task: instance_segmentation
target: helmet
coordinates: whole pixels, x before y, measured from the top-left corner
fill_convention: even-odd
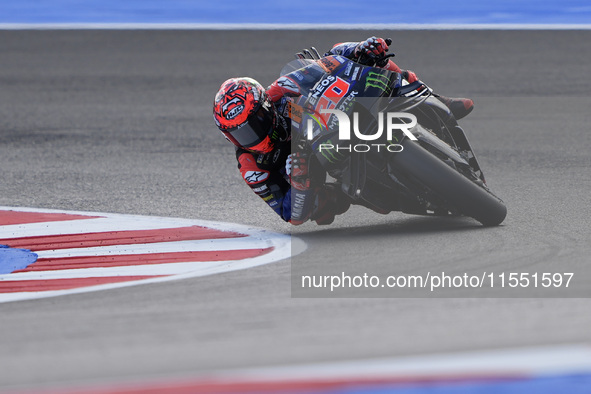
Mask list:
[[[223,83],[215,97],[213,111],[214,119],[217,126],[227,139],[237,146],[258,153],[267,153],[273,150],[274,144],[271,135],[277,123],[277,114],[274,106],[262,85],[252,78],[232,78]]]

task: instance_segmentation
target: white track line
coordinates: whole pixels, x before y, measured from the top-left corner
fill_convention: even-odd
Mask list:
[[[496,376],[500,377],[553,375],[560,374],[591,373],[591,347],[587,344],[578,344],[475,351],[460,353],[454,353],[349,361],[318,363],[292,366],[257,368],[228,371],[221,371],[208,378],[226,381],[264,381],[269,382],[291,380],[307,381],[337,379],[351,380],[358,379],[409,379],[457,377],[468,377]]]
[[[148,226],[157,226],[154,228],[165,228],[185,226],[200,226],[207,227],[223,231],[239,232],[251,235],[256,234],[262,234],[270,232],[266,230],[232,223],[217,222],[198,219],[190,219],[152,216],[134,215],[82,211],[72,211],[48,209],[13,207],[0,206],[0,210],[18,211],[27,212],[69,214],[87,216],[98,216],[107,220],[117,219],[114,225],[106,230],[117,230],[119,225],[122,229],[128,226],[135,226],[142,223]],[[91,225],[92,221],[97,219],[82,219],[81,221],[75,220],[64,222],[64,229],[69,230],[70,223],[77,223],[81,225]],[[42,226],[54,226],[56,222],[39,223]],[[51,235],[51,233],[40,235]],[[69,233],[70,231],[65,231],[65,233]],[[1,226],[4,227],[12,227],[10,226]]]
[[[151,221],[151,222],[132,220],[127,220],[124,222],[119,222],[115,221],[111,218],[105,218],[91,218],[87,219],[71,220],[60,222],[52,222],[32,223],[0,226],[0,244],[2,239],[38,236],[58,235],[65,234],[79,234],[97,232],[120,231],[134,231],[160,229],[179,228],[179,222]]]
[[[245,259],[207,262],[180,262],[168,264],[153,264],[119,267],[103,267],[48,271],[28,272],[0,275],[0,281],[57,279],[114,276],[146,276],[165,275],[167,276],[129,282],[113,283],[67,290],[11,293],[0,294],[0,302],[6,302],[80,293],[175,280],[211,275],[250,268],[286,259],[305,250],[306,246],[304,242],[287,234],[281,234],[262,229],[237,224],[199,220],[87,212],[26,208],[0,207],[0,210],[69,214],[104,217],[100,219],[86,219],[63,222],[50,222],[22,225],[0,226],[0,235],[5,238],[26,237],[32,234],[47,235],[92,232],[102,229],[107,231],[126,230],[138,230],[192,226],[200,226],[218,230],[244,234],[246,237],[181,241],[131,245],[122,245],[37,252],[40,257],[59,257],[132,254],[191,251],[216,251],[244,249],[260,249],[273,248],[270,252],[263,255]]]
[[[241,237],[239,238],[234,238],[207,240],[194,240],[137,244],[132,244],[104,246],[74,249],[66,249],[39,251],[33,251],[41,258],[54,258],[75,257],[98,256],[143,254],[154,253],[189,252],[208,251],[225,251],[245,249],[262,249],[273,247],[274,243],[269,240],[259,239],[251,237]]]
[[[423,24],[406,24],[402,23],[392,24],[349,24],[337,23],[333,24],[295,23],[238,23],[234,24],[228,23],[29,23],[5,23],[0,25],[0,30],[138,30],[591,30],[591,24],[528,24],[486,23],[482,24],[472,23],[459,24],[447,23]]]
[[[237,263],[253,259],[243,259],[241,260],[232,260],[205,262],[185,262],[158,264],[150,264],[113,267],[82,268],[47,271],[34,271],[17,273],[6,275],[0,275],[0,281],[5,283],[11,281],[38,280],[69,279],[75,279],[95,277],[136,276],[156,276],[167,275],[196,274],[193,276],[200,276],[207,275],[221,268],[227,267]]]
[[[587,344],[573,344],[474,351],[360,360],[303,364],[288,366],[279,366],[219,370],[200,374],[145,376],[127,377],[124,381],[104,382],[83,381],[71,382],[70,387],[79,386],[81,393],[91,388],[99,392],[103,386],[105,391],[127,388],[131,391],[144,388],[161,387],[163,392],[167,387],[206,385],[213,388],[218,385],[260,383],[268,383],[275,384],[301,382],[311,384],[332,382],[392,382],[392,387],[408,388],[411,383],[421,385],[428,381],[430,387],[440,387],[436,382],[452,380],[456,382],[487,379],[487,383],[495,379],[537,378],[576,375],[591,375],[591,347]],[[73,393],[79,391],[64,388],[64,392]],[[383,392],[382,386],[376,386],[378,391]]]

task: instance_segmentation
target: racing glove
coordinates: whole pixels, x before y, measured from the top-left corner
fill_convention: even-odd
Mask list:
[[[286,162],[286,172],[289,177],[289,179],[291,186],[298,190],[304,191],[309,190],[310,186],[310,179],[308,169],[308,162],[307,158],[304,154],[300,152],[296,152],[289,155]]]
[[[364,41],[360,42],[357,46],[354,51],[354,55],[357,60],[365,56],[372,60],[374,60],[385,55],[388,50],[388,45],[384,39],[373,36]]]

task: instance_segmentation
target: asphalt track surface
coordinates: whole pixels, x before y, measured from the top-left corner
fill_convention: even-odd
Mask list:
[[[504,270],[508,268],[591,263],[590,225],[591,182],[590,91],[591,31],[391,31],[383,32],[295,31],[283,32],[231,31],[1,31],[0,40],[0,205],[195,218],[242,223],[295,234],[308,243],[307,260],[319,264],[332,264],[343,251],[350,256],[351,270],[364,262],[358,245],[371,244],[373,261],[391,261],[394,255],[402,271],[418,266],[442,269],[472,262],[481,268]],[[102,382],[165,376],[190,376],[224,369],[542,345],[591,342],[591,301],[583,298],[552,299],[462,298],[422,299],[354,298],[345,299],[291,298],[290,260],[246,270],[186,280],[0,305],[0,387],[65,386],[73,382]],[[492,189],[506,202],[510,212],[502,227],[483,229],[468,219],[444,220],[393,214],[382,216],[356,206],[327,228],[309,224],[293,229],[283,222],[240,180],[232,148],[215,129],[211,117],[211,101],[221,82],[232,76],[249,75],[267,85],[296,50],[313,45],[324,51],[335,42],[361,39],[374,34],[393,38],[398,64],[412,69],[442,95],[474,97],[477,109],[461,123],[475,147]]]

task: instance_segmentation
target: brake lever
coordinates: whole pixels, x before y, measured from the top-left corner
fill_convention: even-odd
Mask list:
[[[384,67],[387,63],[389,58],[393,57],[396,55],[393,53],[386,55],[376,60],[375,64],[379,67]]]

